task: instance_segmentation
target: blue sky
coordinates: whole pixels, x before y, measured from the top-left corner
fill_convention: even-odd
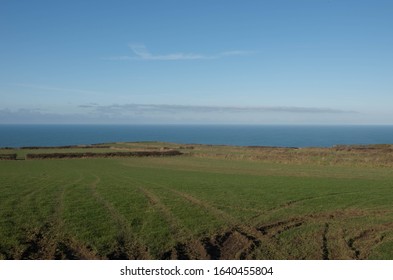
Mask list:
[[[114,1],[20,1],[2,0],[0,6],[0,123],[54,123],[207,124],[393,124],[393,0],[242,0],[226,1],[222,0]]]

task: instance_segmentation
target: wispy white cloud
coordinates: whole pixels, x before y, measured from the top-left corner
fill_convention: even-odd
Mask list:
[[[166,61],[189,60],[201,60],[216,59],[224,57],[233,56],[241,56],[254,54],[255,52],[251,51],[241,50],[237,50],[225,51],[218,53],[210,55],[205,54],[189,53],[182,53],[184,52],[165,54],[153,54],[147,49],[145,45],[141,44],[129,44],[130,48],[134,54],[134,56],[122,55],[124,56],[114,56],[105,58],[103,59],[110,60],[135,60],[158,61]]]
[[[268,112],[285,113],[302,113],[319,114],[324,113],[330,114],[357,113],[355,112],[331,108],[309,107],[296,107],[274,106],[221,106],[188,105],[155,104],[112,104],[114,105],[96,106],[87,106],[90,108],[94,108],[95,112],[120,114],[127,113],[152,113],[150,112],[159,113],[157,112],[164,113],[264,113]],[[79,106],[86,108],[86,105]]]
[[[176,53],[161,55],[154,55],[150,53],[144,45],[136,44],[130,44],[129,46],[132,51],[133,51],[137,58],[144,60],[189,60],[202,59],[206,59],[210,57],[203,55],[199,54],[187,53]]]
[[[48,86],[44,85],[28,84],[20,83],[16,83],[11,85],[21,87],[27,88],[40,90],[56,92],[71,93],[90,94],[101,94],[101,92],[91,91],[92,90],[75,89],[65,88]]]

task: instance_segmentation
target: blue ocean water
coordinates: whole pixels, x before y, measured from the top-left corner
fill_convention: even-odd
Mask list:
[[[158,141],[182,143],[214,144],[247,146],[251,145],[295,147],[327,147],[339,144],[388,144],[393,143],[393,126],[312,126],[262,125],[146,125],[0,125],[0,147],[45,146],[53,146],[87,144],[112,142]]]

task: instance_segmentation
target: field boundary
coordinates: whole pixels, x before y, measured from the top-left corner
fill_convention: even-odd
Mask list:
[[[49,153],[27,154],[25,159],[60,159],[83,158],[101,158],[124,157],[152,157],[173,156],[182,155],[181,151],[173,150],[167,151],[146,151],[124,152],[120,152],[98,153],[89,152],[85,153]]]

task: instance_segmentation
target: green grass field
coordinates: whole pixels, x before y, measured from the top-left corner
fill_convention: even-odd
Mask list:
[[[169,157],[66,159],[22,160],[0,160],[0,259],[393,259],[393,170],[390,165],[391,154],[384,151],[377,160],[373,149],[368,153],[363,151],[322,149],[262,149],[220,146],[183,146],[165,143],[116,143],[109,150],[126,150],[175,148],[183,151],[185,155]],[[15,151],[21,159],[29,151]]]

